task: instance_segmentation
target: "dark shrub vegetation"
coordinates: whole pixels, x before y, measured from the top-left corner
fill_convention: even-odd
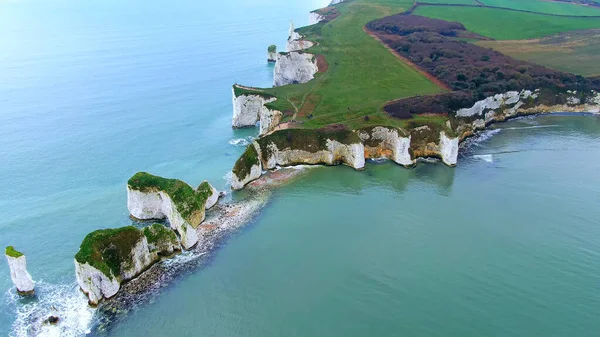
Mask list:
[[[546,88],[557,89],[587,90],[600,88],[600,81],[572,74],[556,71],[534,64],[514,59],[499,52],[466,42],[463,38],[483,38],[467,31],[462,24],[412,15],[398,14],[368,23],[367,28],[373,32],[387,45],[450,87],[454,92],[432,96],[414,97],[394,102],[386,106],[385,110],[393,116],[400,118],[410,118],[411,114],[428,113],[450,113],[458,109],[472,106],[477,101],[496,94],[514,90]]]

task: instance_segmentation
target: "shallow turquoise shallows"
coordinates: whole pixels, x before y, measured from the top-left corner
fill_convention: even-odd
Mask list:
[[[56,308],[63,312],[63,336],[190,336],[459,336],[464,337],[599,336],[600,328],[600,116],[555,115],[521,119],[496,126],[468,142],[454,170],[437,163],[421,163],[411,171],[387,162],[369,164],[363,173],[344,167],[311,169],[273,194],[265,208],[245,227],[231,236],[196,268],[181,275],[106,327],[75,287],[73,258],[83,237],[94,229],[130,224],[126,207],[125,182],[135,171],[144,170],[196,184],[207,178],[220,189],[228,188],[226,175],[255,129],[231,130],[231,83],[268,86],[272,79],[272,66],[266,65],[266,47],[274,42],[283,48],[290,19],[305,25],[308,11],[328,1],[233,1],[207,4],[203,1],[146,2],[140,1],[14,0],[0,2],[0,246],[12,245],[27,254],[29,270],[38,286],[36,300],[20,300],[14,293],[5,259],[0,259],[0,336],[27,336],[29,319]]]

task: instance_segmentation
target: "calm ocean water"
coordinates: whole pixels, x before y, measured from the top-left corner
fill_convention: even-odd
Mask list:
[[[437,164],[422,164],[410,171],[388,163],[371,163],[363,173],[346,168],[316,168],[275,193],[265,209],[243,230],[235,234],[198,269],[183,276],[109,326],[101,328],[75,287],[73,257],[85,235],[94,229],[127,225],[125,182],[135,171],[144,170],[196,184],[207,178],[220,189],[227,188],[226,176],[248,138],[257,134],[256,129],[231,130],[231,83],[269,86],[272,67],[266,64],[266,46],[274,42],[283,48],[290,18],[299,25],[306,24],[308,10],[324,6],[328,1],[240,1],[209,3],[194,1],[153,2],[0,0],[0,229],[0,246],[13,245],[27,254],[29,270],[38,284],[37,300],[22,300],[14,296],[5,259],[0,261],[0,336],[28,336],[28,317],[56,308],[63,313],[62,335],[136,336],[600,336],[600,210],[597,206],[600,186],[600,118],[593,116],[551,116],[515,120],[483,134],[465,151],[456,170]]]

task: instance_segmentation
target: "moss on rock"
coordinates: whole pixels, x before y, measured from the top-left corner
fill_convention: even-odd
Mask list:
[[[97,230],[87,235],[84,239],[80,247],[79,251],[75,256],[75,260],[82,265],[86,263],[100,271],[109,278],[118,277],[121,273],[121,269],[129,267],[131,250],[138,241],[142,239],[142,232],[135,227],[131,226],[121,228]]]
[[[238,97],[244,95],[254,95],[262,97],[266,99],[274,98],[276,97],[272,95],[264,92],[260,89],[256,89],[245,87],[240,86],[236,84],[234,85],[233,86],[233,90],[235,97]]]
[[[203,184],[196,190],[181,180],[164,178],[150,174],[146,172],[137,172],[128,182],[128,186],[132,189],[140,191],[145,193],[163,191],[171,198],[178,211],[184,219],[187,219],[199,211],[203,211],[207,200],[212,195],[212,191]]]
[[[156,252],[160,255],[162,255],[163,247],[178,246],[178,242],[177,237],[174,231],[160,224],[153,224],[153,225],[143,228],[142,233],[147,239],[151,252]],[[168,248],[164,250],[168,250]]]
[[[276,45],[270,45],[268,48],[268,52],[271,53],[276,53],[277,49]]]
[[[253,144],[250,144],[240,158],[236,162],[231,172],[236,175],[241,180],[250,174],[252,167],[259,164],[258,152],[257,151]]]
[[[20,252],[16,250],[13,246],[7,246],[5,251],[5,255],[10,256],[8,257],[18,258],[24,255]]]
[[[273,143],[279,149],[284,149],[288,148],[292,150],[300,150],[315,153],[322,150],[327,150],[327,143],[329,139],[347,145],[362,143],[360,137],[353,131],[339,125],[333,125],[328,127],[314,130],[308,129],[287,129],[274,132],[257,140],[257,142],[260,146],[262,154],[264,160],[271,156],[271,150],[268,144]]]

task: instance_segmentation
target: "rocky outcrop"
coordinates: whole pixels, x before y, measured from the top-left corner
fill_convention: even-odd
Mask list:
[[[439,150],[442,161],[447,165],[452,167],[456,166],[458,157],[459,143],[459,137],[448,137],[445,132],[440,132],[440,139]]]
[[[35,284],[27,270],[26,261],[25,255],[20,252],[15,250],[13,246],[8,246],[5,251],[5,255],[9,266],[11,279],[16,288],[18,293],[22,295],[30,295],[34,293]]]
[[[174,232],[159,224],[155,224],[141,230],[131,226],[115,229],[109,229],[99,230],[88,234],[81,244],[79,252],[75,256],[76,278],[81,289],[88,296],[90,305],[96,305],[103,299],[112,297],[119,291],[121,284],[136,277],[164,256],[169,256],[181,250]]]
[[[316,57],[312,54],[299,52],[292,52],[288,53],[282,53],[278,54],[274,72],[274,87],[292,84],[305,83],[313,79],[318,70],[317,61]]]
[[[254,143],[249,145],[244,153],[236,162],[232,171],[232,189],[239,190],[245,187],[249,183],[259,178],[262,174],[262,166],[257,149],[259,144],[252,142]]]
[[[359,170],[364,169],[365,161],[363,144],[355,132],[348,130],[313,130],[289,129],[274,132],[257,140],[258,148],[258,153],[264,169],[273,169],[279,166],[286,166],[306,164],[311,165],[315,164],[334,165],[343,164]]]
[[[313,25],[318,23],[324,20],[325,18],[325,17],[317,12],[313,12],[315,11],[309,13],[309,17],[308,22],[309,20],[309,25]]]
[[[209,200],[214,201],[214,195],[216,191],[208,182],[204,182],[195,190],[183,181],[158,177],[145,172],[139,172],[128,181],[127,191],[128,197],[128,208],[132,218],[143,220],[168,219],[171,227],[178,232],[181,238],[181,244],[186,249],[190,249],[199,242],[200,236],[196,230],[205,218],[205,208],[210,205]]]
[[[391,127],[376,126],[362,129],[357,131],[364,145],[365,153],[365,157],[373,159],[386,158],[406,167],[413,167],[416,163],[411,147],[411,136],[406,134],[403,130]]]
[[[267,104],[275,101],[277,98],[257,93],[248,93],[237,91],[235,90],[241,87],[234,86],[233,91],[233,111],[232,126],[237,128],[244,127],[254,126],[259,122],[259,134],[263,135],[273,130],[279,123],[283,116],[282,112],[277,110],[268,108]]]
[[[459,120],[458,132],[463,138],[478,130],[483,130],[491,123],[504,121],[515,117],[534,114],[558,112],[585,112],[596,113],[600,112],[600,93],[595,91],[583,92],[572,91],[570,90],[562,91],[550,89],[538,89],[534,90],[511,91],[486,98],[475,103],[472,107],[461,109],[456,112],[456,116]]]
[[[288,38],[287,43],[287,51],[290,52],[297,51],[301,51],[310,48],[315,44],[313,42],[305,40],[303,36],[296,32],[292,21],[290,24],[290,29]]]
[[[267,61],[270,62],[276,62],[277,49],[276,45],[272,45],[268,47],[267,54]]]

